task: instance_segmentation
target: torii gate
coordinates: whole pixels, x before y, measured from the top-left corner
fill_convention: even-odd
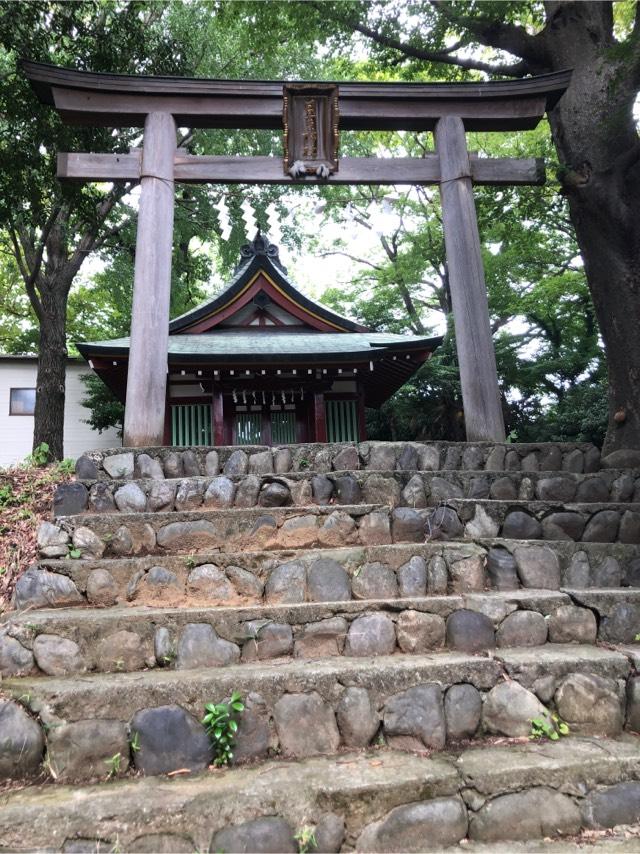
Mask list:
[[[126,154],[58,154],[58,177],[84,181],[140,181],[141,191],[138,217],[131,333],[123,445],[133,447],[162,445],[164,431],[174,199],[174,182],[238,184],[439,184],[445,239],[467,437],[469,441],[504,441],[505,437],[472,185],[544,184],[544,166],[538,159],[480,158],[469,154],[464,131],[508,131],[534,128],[569,86],[570,70],[514,81],[482,83],[303,83],[218,80],[88,73],[24,61],[22,67],[41,102],[54,106],[66,123],[115,127],[144,127],[143,146]],[[272,157],[193,156],[176,147],[176,126],[239,129],[282,129],[285,160]],[[437,153],[420,158],[338,158],[339,130],[405,130],[434,132]]]

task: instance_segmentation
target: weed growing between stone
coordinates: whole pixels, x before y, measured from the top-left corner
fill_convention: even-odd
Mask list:
[[[140,749],[139,733],[136,731],[131,734],[130,743],[129,741],[130,747],[132,752],[138,752],[141,748]]]
[[[108,767],[108,774],[107,779],[111,779],[116,777],[119,774],[121,766],[121,754],[118,752],[107,760],[103,760]]]
[[[553,741],[558,741],[561,737],[569,734],[570,729],[567,723],[560,718],[556,713],[552,713],[549,719],[542,717],[537,717],[531,720],[531,726],[530,739],[539,739],[546,738]]]
[[[213,748],[213,765],[217,767],[227,765],[233,757],[233,748],[238,727],[237,718],[245,707],[240,694],[234,690],[228,703],[221,703],[217,704],[209,703],[205,705],[205,715],[202,722],[205,727]]]
[[[315,837],[315,829],[311,826],[302,826],[296,833],[294,837],[298,844],[300,854],[307,854],[317,848],[317,845]]]

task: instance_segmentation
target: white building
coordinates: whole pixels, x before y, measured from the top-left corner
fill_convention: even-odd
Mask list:
[[[37,358],[33,356],[0,355],[0,467],[5,467],[22,461],[32,450],[34,422],[33,413],[37,371]],[[86,388],[80,379],[81,375],[90,372],[87,364],[81,359],[69,359],[66,371],[66,392],[64,430],[64,456],[75,459],[87,450],[120,446],[122,441],[114,428],[98,433],[86,422],[90,414],[89,410],[80,403],[86,395]]]

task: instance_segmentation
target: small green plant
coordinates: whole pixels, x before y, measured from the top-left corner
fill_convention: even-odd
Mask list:
[[[74,559],[78,559],[82,557],[82,553],[80,549],[69,546],[68,553],[68,557]]]
[[[300,470],[308,469],[310,466],[310,460],[307,458],[301,458],[298,465]]]
[[[195,557],[191,555],[185,558],[185,564],[188,569],[192,569],[196,566]]]
[[[10,506],[15,503],[15,497],[11,485],[7,484],[0,487],[0,508]]]
[[[29,466],[41,467],[45,466],[49,462],[50,454],[50,448],[47,442],[41,442],[25,459],[25,464]]]
[[[75,461],[70,458],[66,458],[57,463],[57,470],[61,473],[70,475],[74,473],[75,469]]]
[[[570,729],[567,723],[562,720],[557,714],[552,713],[549,718],[540,716],[531,720],[531,726],[530,739],[539,739],[546,738],[553,741],[558,741],[561,737],[569,734]]]
[[[634,641],[638,642],[639,640],[640,642],[640,633],[639,633],[634,636]]]
[[[114,755],[108,759],[104,760],[105,763],[108,767],[108,779],[111,779],[115,777],[119,774],[121,765],[121,760],[122,758],[120,752],[119,752]]]
[[[133,752],[139,752],[141,748],[140,743],[139,734],[136,730],[132,735],[130,739],[130,747]]]
[[[246,708],[239,693],[234,690],[228,703],[221,703],[217,704],[209,703],[205,705],[205,715],[202,722],[206,729],[212,745],[214,755],[213,760],[214,766],[220,767],[228,764],[233,757],[233,747],[238,727],[237,716]]]
[[[295,840],[297,841],[300,854],[308,854],[308,852],[313,851],[317,848],[317,843],[315,837],[315,828],[312,826],[303,826],[298,830],[294,836]]]

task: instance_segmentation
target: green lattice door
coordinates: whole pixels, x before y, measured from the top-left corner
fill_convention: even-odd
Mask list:
[[[171,405],[172,446],[208,446],[212,444],[211,429],[211,404],[189,404],[185,405]]]
[[[357,442],[359,438],[357,406],[357,400],[326,400],[326,414],[327,436],[329,443],[348,442]]]
[[[240,445],[258,445],[262,444],[262,414],[260,410],[256,412],[244,412],[236,413],[235,418],[235,444]]]
[[[296,442],[296,414],[294,410],[284,410],[280,411],[271,411],[271,430],[272,444],[276,445],[285,444],[292,444]]]

